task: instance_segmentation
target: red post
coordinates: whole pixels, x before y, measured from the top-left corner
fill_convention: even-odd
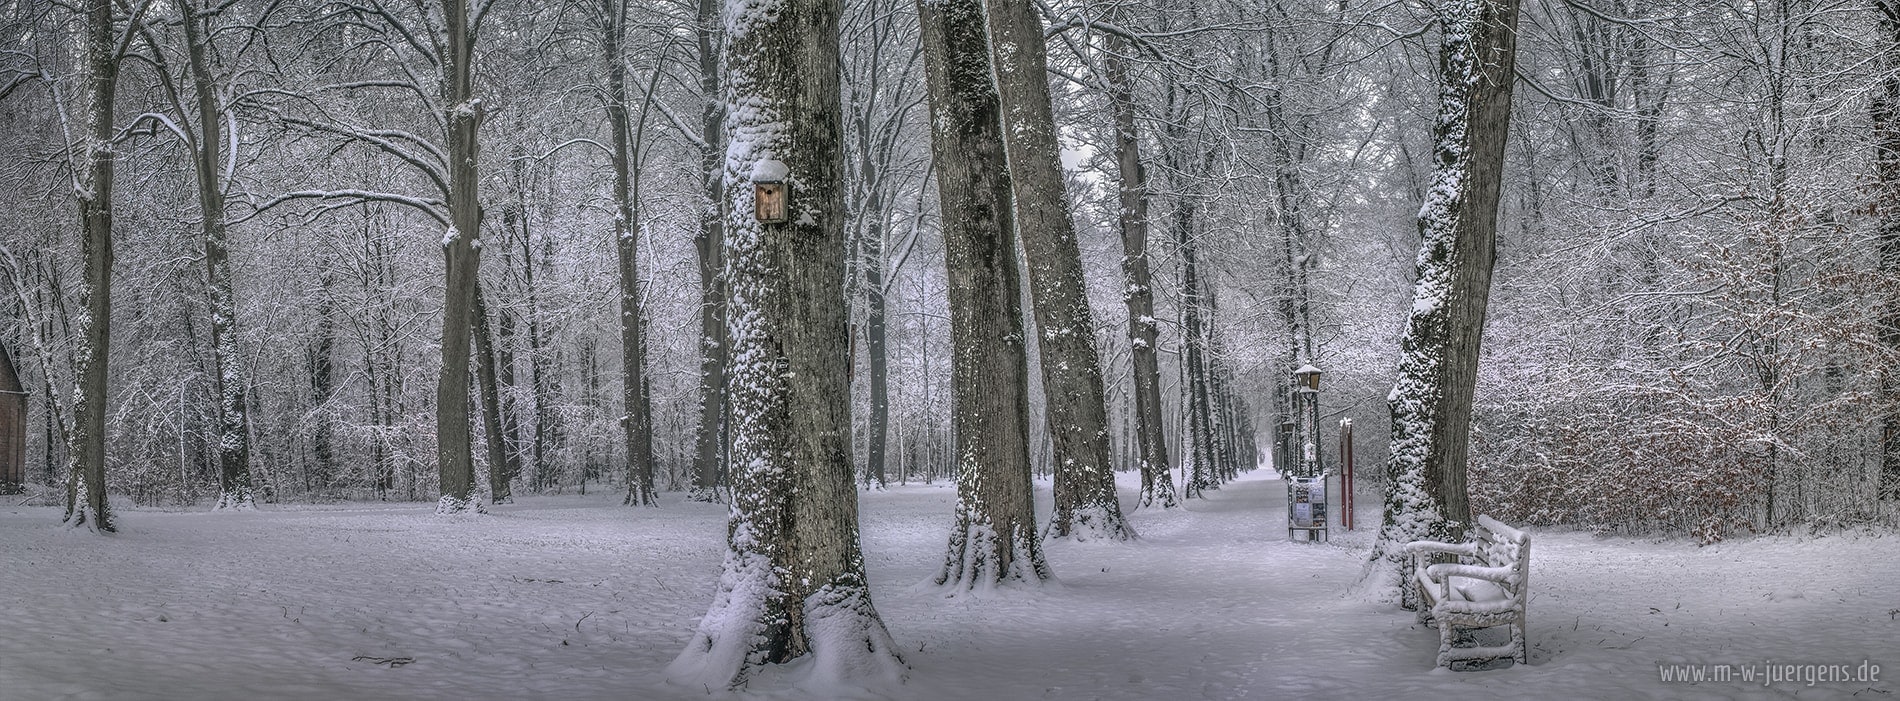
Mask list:
[[[1342,526],[1349,531],[1353,529],[1353,454],[1352,423],[1350,418],[1341,419],[1340,436],[1340,450],[1342,469]]]

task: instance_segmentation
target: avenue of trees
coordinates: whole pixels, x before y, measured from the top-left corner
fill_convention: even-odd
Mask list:
[[[115,502],[249,509],[276,501],[434,501],[440,513],[479,511],[522,494],[609,491],[628,506],[654,506],[664,491],[732,505],[726,562],[711,609],[671,672],[709,687],[742,686],[756,667],[812,655],[825,675],[902,677],[902,662],[872,605],[858,542],[856,492],[914,481],[954,481],[958,497],[938,584],[960,590],[1048,579],[1044,539],[1132,541],[1127,510],[1176,508],[1269,459],[1297,366],[1323,368],[1317,449],[1333,464],[1338,419],[1361,426],[1357,461],[1387,495],[1375,566],[1411,538],[1453,538],[1480,511],[1512,522],[1719,539],[1738,532],[1893,523],[1900,496],[1900,1],[1254,0],[765,0],[0,2],[0,336],[29,393],[27,481],[74,526],[113,531]],[[1050,479],[1053,513],[1037,522],[1036,478]],[[1139,473],[1139,494],[1118,498],[1116,472]]]

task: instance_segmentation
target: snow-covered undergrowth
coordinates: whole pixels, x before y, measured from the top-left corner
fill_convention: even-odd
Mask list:
[[[1840,535],[1817,539],[1759,538],[1709,546],[1533,530],[1529,667],[1469,673],[1433,669],[1438,635],[1395,607],[1348,594],[1374,532],[1338,533],[1330,545],[1286,542],[1283,484],[1259,470],[1174,512],[1130,511],[1142,539],[1131,543],[1052,542],[1047,554],[1058,585],[948,597],[933,586],[952,521],[953,488],[916,485],[863,494],[864,545],[874,601],[911,670],[902,699],[1098,699],[1439,698],[1894,698],[1900,676],[1900,542],[1891,536]],[[430,504],[273,507],[238,513],[120,511],[121,535],[106,537],[60,529],[57,509],[0,506],[0,698],[315,699],[704,699],[707,690],[665,685],[662,670],[686,645],[718,578],[726,508],[667,494],[660,509],[627,509],[612,494],[523,498],[484,515],[436,517]],[[1741,665],[1881,665],[1879,682],[1739,681]],[[1731,682],[1662,682],[1657,664],[1735,664]],[[760,674],[747,694],[772,698],[826,698],[828,689],[786,687],[793,675]],[[1376,524],[1376,497],[1361,495],[1360,524]],[[1122,475],[1124,505],[1133,507],[1135,475]],[[1037,493],[1047,515],[1048,484]]]

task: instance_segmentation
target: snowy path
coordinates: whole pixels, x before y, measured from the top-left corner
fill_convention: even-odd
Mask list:
[[[863,497],[866,552],[876,602],[913,668],[905,699],[1208,699],[1445,697],[1750,698],[1892,698],[1900,683],[1900,552],[1893,537],[1766,538],[1709,547],[1572,533],[1533,533],[1531,666],[1466,674],[1432,669],[1437,635],[1397,609],[1349,593],[1372,532],[1338,533],[1329,545],[1285,541],[1283,484],[1259,470],[1177,511],[1133,513],[1142,541],[1132,544],[1058,543],[1048,553],[1059,583],[1039,589],[948,599],[922,583],[935,573],[947,535],[953,491],[946,485],[897,487]],[[125,510],[126,533],[109,539],[61,531],[50,508],[0,507],[0,699],[690,699],[704,693],[663,685],[657,676],[706,608],[719,562],[724,507],[667,500],[665,509],[628,510],[610,495],[531,497],[488,516],[437,519],[426,505],[352,505],[231,515]],[[1657,663],[1756,664],[1881,664],[1881,681],[1872,683],[1663,683]],[[766,677],[763,695],[799,699]],[[1361,504],[1360,523],[1376,523],[1376,504]]]

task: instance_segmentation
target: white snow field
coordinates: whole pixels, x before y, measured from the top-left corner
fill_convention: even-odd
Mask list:
[[[861,495],[865,550],[875,601],[912,670],[894,699],[1037,699],[1728,698],[1895,699],[1900,675],[1900,541],[1893,536],[1763,537],[1699,548],[1689,543],[1533,530],[1529,666],[1463,673],[1433,667],[1438,635],[1395,606],[1352,591],[1376,526],[1377,500],[1362,496],[1359,530],[1320,545],[1286,541],[1283,483],[1261,469],[1179,510],[1131,512],[1142,539],[1134,544],[1056,543],[1048,550],[1057,585],[951,598],[928,586],[947,540],[954,490],[948,485],[909,485]],[[605,495],[528,497],[482,516],[436,517],[431,504],[270,507],[252,514],[120,510],[123,533],[109,538],[62,530],[54,508],[0,506],[0,699],[705,699],[708,690],[667,685],[660,676],[710,602],[722,552],[725,507],[667,498],[662,509],[628,508]],[[767,673],[742,698],[831,698],[837,690],[799,688],[794,675]],[[1659,666],[1728,665],[1729,681],[1668,682]],[[1863,663],[1881,668],[1876,679],[1858,680]]]

